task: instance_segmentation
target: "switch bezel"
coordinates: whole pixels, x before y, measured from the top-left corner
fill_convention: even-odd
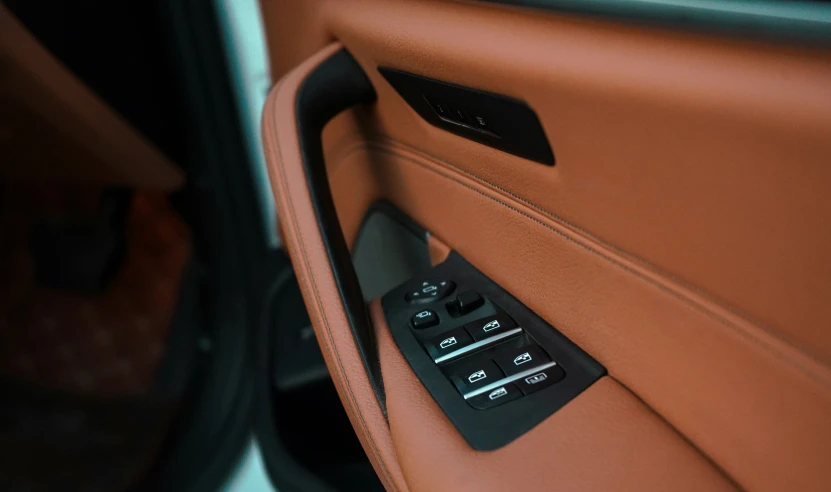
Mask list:
[[[497,94],[437,80],[387,67],[377,67],[380,73],[409,105],[427,122],[437,127],[460,136],[539,163],[551,166],[555,165],[555,157],[540,121],[533,109],[523,101]],[[440,103],[445,113],[435,108],[435,103]],[[452,114],[456,112],[461,113],[462,117]]]
[[[583,391],[606,373],[605,368],[567,338],[474,267],[456,252],[452,252],[443,263],[392,290],[382,298],[382,305],[392,336],[405,358],[431,395],[472,448],[483,451],[498,449],[530,430]],[[497,406],[483,410],[473,408],[448,378],[448,373],[456,363],[503,347],[536,343],[565,371],[566,376],[555,384]],[[454,318],[440,311],[441,323],[437,326],[417,331],[411,329],[409,323],[411,316],[421,308],[405,301],[405,294],[425,279],[441,278],[455,281],[458,292],[474,290],[482,294],[485,304],[467,315]],[[421,344],[425,341],[473,321],[502,311],[512,318],[523,331],[464,355],[446,364],[438,365]],[[437,309],[446,309],[442,303],[436,303]]]

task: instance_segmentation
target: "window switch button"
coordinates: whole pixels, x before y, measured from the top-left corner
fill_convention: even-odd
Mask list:
[[[507,376],[511,376],[551,361],[550,359],[541,348],[535,345],[527,345],[519,348],[506,348],[499,351],[494,357],[495,361]]]
[[[451,377],[451,380],[462,395],[469,393],[504,378],[503,373],[493,361],[487,358],[479,357],[478,360],[473,360],[463,365],[457,369]]]
[[[491,408],[516,399],[522,396],[521,391],[513,384],[509,383],[493,390],[471,398],[467,400],[470,405],[479,410],[483,410]]]
[[[474,321],[465,325],[465,329],[469,332],[475,341],[479,341],[491,337],[509,330],[515,328],[516,324],[510,317],[503,313],[497,313],[497,314]]]
[[[462,327],[449,331],[426,342],[425,345],[429,355],[435,360],[443,356],[453,352],[471,344],[474,342],[472,338]]]

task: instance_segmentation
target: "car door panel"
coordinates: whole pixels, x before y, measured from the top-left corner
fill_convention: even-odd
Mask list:
[[[386,487],[396,490],[447,490],[506,487],[663,490],[669,488],[826,489],[831,407],[828,285],[831,206],[822,197],[829,184],[831,73],[827,51],[621,24],[469,2],[360,2],[319,2],[316,17],[358,62],[377,93],[377,102],[342,113],[322,132],[328,179],[346,245],[353,245],[368,207],[380,198],[389,201],[430,232],[433,244],[453,249],[603,364],[609,374],[524,436],[488,454],[471,450],[423,387],[392,340],[377,300],[370,307],[383,385],[383,402],[376,399],[333,283],[296,145],[297,131],[291,116],[294,93],[305,75],[342,47],[332,44],[290,72],[274,89],[264,115],[264,139],[282,225],[318,338],[353,424]],[[379,65],[522,100],[536,111],[558,160],[552,169],[440,130],[421,119],[376,70]]]
[[[526,435],[496,451],[484,452],[472,450],[441,411],[402,356],[391,337],[379,301],[372,301],[370,312],[375,323],[386,393],[391,435],[408,485],[413,490],[736,490],[728,480],[670,427],[611,377],[603,377],[578,397]],[[637,450],[631,447],[631,442],[638,442]]]

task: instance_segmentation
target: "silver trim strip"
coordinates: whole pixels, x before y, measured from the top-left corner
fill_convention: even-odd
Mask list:
[[[512,336],[518,334],[522,333],[522,328],[518,327],[505,332],[479,341],[442,356],[433,361],[438,364],[455,358],[480,348]]]
[[[556,366],[556,362],[554,361],[544,364],[505,378],[468,393],[463,395],[464,399],[466,400],[479,395],[498,388],[502,386],[532,375],[540,371]]]

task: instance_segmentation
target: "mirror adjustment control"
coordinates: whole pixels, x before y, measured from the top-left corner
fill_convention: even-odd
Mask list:
[[[462,395],[476,390],[502,379],[504,376],[502,372],[492,360],[480,357],[478,360],[473,360],[459,367],[451,377],[452,381]]]
[[[519,348],[506,348],[499,351],[494,357],[495,363],[505,372],[506,376],[511,376],[551,361],[550,359],[541,348],[535,345],[527,345]]]
[[[425,347],[430,355],[434,360],[472,344],[474,342],[472,338],[464,329],[460,327],[445,333],[430,340],[425,343]]]
[[[516,327],[516,324],[510,317],[503,313],[497,313],[497,314],[477,320],[463,326],[468,331],[475,341],[479,341],[507,331]]]
[[[484,299],[477,291],[468,290],[459,293],[456,298],[449,302],[447,305],[448,312],[454,317],[465,315],[475,310],[484,305]]]
[[[565,377],[565,373],[559,365],[540,370],[533,373],[520,379],[515,382],[525,396],[526,395],[555,384]]]
[[[455,288],[455,283],[448,280],[436,280],[434,281],[423,281],[418,288],[407,293],[405,296],[406,301],[410,303],[428,303],[433,302],[448,296]]]
[[[488,409],[516,399],[522,396],[521,391],[512,382],[467,400],[470,405],[477,409],[482,410]]]

